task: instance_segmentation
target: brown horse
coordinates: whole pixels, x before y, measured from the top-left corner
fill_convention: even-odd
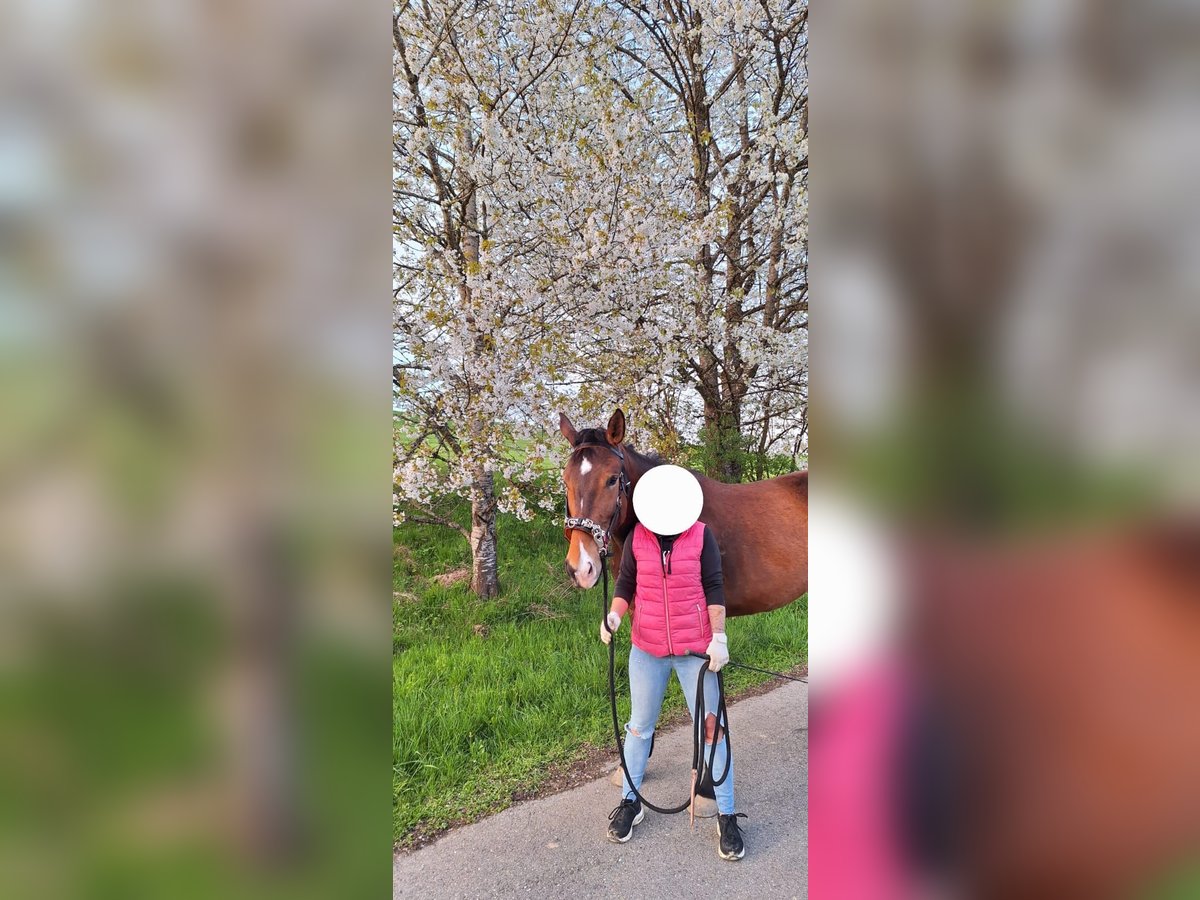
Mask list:
[[[714,532],[720,546],[725,583],[727,615],[736,616],[768,611],[792,603],[808,591],[808,472],[802,471],[759,482],[729,485],[695,473],[703,489],[704,503],[700,518]],[[590,520],[597,531],[583,530],[578,526],[563,529],[570,542],[565,566],[575,585],[585,589],[595,585],[600,576],[600,542],[608,539],[611,553],[610,570],[613,576],[619,570],[622,546],[637,521],[631,502],[633,490],[643,473],[665,461],[639,452],[625,442],[626,420],[620,408],[611,416],[606,429],[590,428],[577,431],[565,414],[560,416],[560,430],[573,449],[563,473],[568,517]]]
[[[1164,520],[1004,541],[967,538],[953,533],[909,535],[902,552],[911,602],[905,637],[915,684],[923,697],[923,722],[942,746],[911,781],[925,790],[924,814],[940,808],[940,829],[953,838],[936,864],[958,873],[966,895],[984,898],[1099,898],[1141,896],[1194,896],[1200,836],[1200,523]],[[1173,893],[1156,880],[1190,874],[1190,892]]]

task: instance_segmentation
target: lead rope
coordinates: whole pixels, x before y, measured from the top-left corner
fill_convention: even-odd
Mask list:
[[[601,563],[603,584],[602,595],[602,622],[610,637],[608,644],[608,685],[613,727],[622,771],[638,801],[659,814],[676,814],[686,809],[690,811],[689,826],[694,829],[694,803],[696,786],[706,772],[713,773],[719,733],[723,730],[727,748],[727,764],[721,778],[713,781],[714,787],[724,783],[731,769],[732,755],[722,672],[716,672],[718,687],[718,707],[713,739],[707,765],[705,766],[703,750],[706,712],[704,694],[704,677],[708,669],[709,658],[703,654],[689,653],[703,660],[697,678],[696,707],[693,717],[693,745],[692,780],[688,799],[676,807],[659,807],[648,800],[633,783],[625,757],[616,699],[615,676],[615,637],[607,622],[607,615],[610,604],[607,554],[601,554]]]

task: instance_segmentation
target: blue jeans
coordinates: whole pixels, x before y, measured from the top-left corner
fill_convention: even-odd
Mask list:
[[[632,645],[630,653],[629,670],[632,703],[630,720],[627,724],[624,750],[629,776],[623,778],[623,797],[634,799],[629,777],[640,791],[650,750],[651,740],[660,712],[672,669],[679,679],[689,711],[694,718],[697,680],[702,660],[691,656],[656,657]],[[730,771],[723,784],[715,787],[714,791],[719,813],[726,815],[734,813],[734,775],[731,763]],[[704,683],[706,712],[716,715],[718,701],[718,688],[715,673],[707,672]],[[728,758],[727,744],[723,734],[716,750],[713,775],[714,779],[724,774]],[[705,762],[708,758],[710,744],[705,743]]]

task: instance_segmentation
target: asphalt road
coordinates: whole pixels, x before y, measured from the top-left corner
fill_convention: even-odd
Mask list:
[[[687,813],[666,817],[649,811],[626,845],[609,843],[605,837],[609,813],[620,798],[607,776],[559,794],[519,804],[482,821],[450,833],[429,847],[394,857],[393,892],[395,898],[575,897],[746,898],[807,898],[808,685],[789,683],[762,696],[749,698],[728,707],[735,756],[737,807],[750,818],[739,820],[746,840],[746,857],[733,863],[718,858],[716,819],[696,819],[695,832],[689,830]],[[659,735],[642,790],[655,802],[674,805],[686,795],[690,778],[691,732],[686,724]]]

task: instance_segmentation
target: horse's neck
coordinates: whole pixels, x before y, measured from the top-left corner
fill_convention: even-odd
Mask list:
[[[627,475],[630,481],[631,489],[645,472],[663,463],[644,456],[626,444],[624,448],[629,464],[629,471]]]
[[[632,513],[632,496],[637,483],[643,475],[657,464],[626,445],[625,449],[628,468],[626,474],[629,484],[629,501],[630,513]],[[636,520],[631,518],[628,530],[632,530],[633,524]]]

